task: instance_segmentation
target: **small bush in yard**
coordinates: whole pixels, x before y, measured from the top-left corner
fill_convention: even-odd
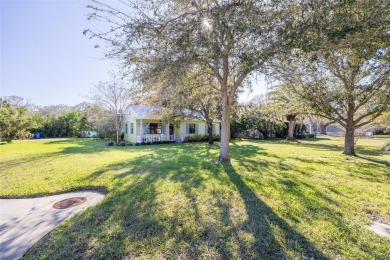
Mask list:
[[[208,141],[208,134],[203,135],[197,134],[193,135],[188,135],[186,136],[184,141],[187,142],[195,142],[204,141]],[[220,140],[220,136],[215,134],[213,134],[213,140],[218,141]]]
[[[220,135],[214,134],[213,135],[213,140],[216,141],[220,141]],[[207,140],[208,140],[208,139],[207,138]]]
[[[33,134],[29,132],[24,130],[19,130],[21,131],[18,131],[16,135],[17,139],[22,140],[28,139],[32,139],[34,136]]]

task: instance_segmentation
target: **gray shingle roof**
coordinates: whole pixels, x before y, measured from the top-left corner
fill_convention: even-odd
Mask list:
[[[153,114],[157,115],[158,113],[161,109],[157,107],[149,106],[130,106],[130,108],[136,113],[135,118],[139,119],[151,114]],[[198,113],[191,113],[191,111],[187,110],[186,110],[184,114],[186,114],[185,118],[186,120],[190,120],[203,121],[203,117]],[[220,122],[221,121],[217,119],[213,120],[216,122]]]
[[[141,118],[154,112],[156,112],[159,110],[155,107],[143,106],[131,106],[132,110],[136,113],[136,118]]]

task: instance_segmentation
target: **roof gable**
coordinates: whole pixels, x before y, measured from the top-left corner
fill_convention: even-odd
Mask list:
[[[134,113],[134,116],[137,118],[141,118],[151,114],[157,111],[157,108],[153,107],[143,106],[132,106],[130,107]]]
[[[132,118],[134,115],[134,118],[139,119],[143,118],[147,116],[155,116],[159,117],[158,113],[161,109],[157,107],[149,106],[130,106],[130,108],[133,112]],[[185,120],[200,121],[204,121],[203,117],[198,113],[196,111],[195,113],[190,111],[191,110],[187,110],[183,111],[186,112],[183,114],[186,114],[183,119]],[[220,122],[220,120],[214,118],[214,122]]]

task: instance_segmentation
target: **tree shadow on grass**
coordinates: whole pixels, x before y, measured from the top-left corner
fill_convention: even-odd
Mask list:
[[[111,191],[103,202],[81,214],[54,231],[38,243],[28,254],[27,258],[58,256],[60,258],[129,258],[133,257],[170,258],[201,258],[207,256],[209,251],[214,258],[242,258],[287,259],[286,248],[295,254],[307,257],[313,256],[317,259],[326,258],[301,235],[280,218],[248,188],[231,165],[224,165],[223,169],[209,158],[207,154],[200,155],[199,151],[204,148],[194,147],[189,150],[182,148],[172,151],[163,150],[158,153],[112,164],[90,175],[91,180],[98,177],[113,168],[121,168],[126,169],[118,174],[113,174]],[[227,199],[226,187],[236,187],[244,202],[249,219],[241,225],[236,225],[231,211],[232,206]],[[283,245],[275,238],[273,226],[281,230],[287,243]],[[207,191],[206,178],[221,185]],[[252,234],[256,241],[248,242],[241,236],[243,232]],[[199,174],[199,169],[210,170],[209,174]],[[208,199],[212,200],[205,209],[203,203]],[[230,245],[235,240],[236,248]],[[173,190],[165,193],[164,189]]]
[[[43,160],[61,156],[66,156],[74,154],[83,154],[87,155],[110,151],[110,147],[106,147],[103,142],[90,140],[66,139],[62,140],[49,141],[44,142],[38,145],[59,145],[63,144],[65,146],[59,146],[52,151],[51,148],[47,148],[47,150],[42,151],[38,153],[28,154],[18,158],[12,159],[2,162],[2,166],[5,168],[9,168],[32,162],[39,162]],[[120,147],[116,147],[114,148],[120,149]]]
[[[132,258],[179,258],[198,259],[206,257],[220,259],[285,259],[290,258],[313,259],[325,259],[329,258],[288,222],[295,221],[293,216],[282,217],[256,195],[255,191],[261,193],[261,186],[253,190],[250,185],[264,181],[261,177],[249,181],[245,173],[238,173],[231,163],[215,164],[210,156],[216,152],[201,145],[192,146],[156,146],[154,153],[110,164],[86,177],[90,182],[104,174],[110,174],[110,193],[101,204],[84,212],[65,224],[38,243],[26,258],[49,258],[54,255],[60,258],[86,259],[95,258],[115,259]],[[241,156],[234,157],[245,161],[252,175],[262,171],[276,171],[272,188],[278,192],[288,194],[298,200],[304,208],[310,210],[310,213],[300,212],[302,222],[302,215],[308,215],[305,219],[319,218],[338,228],[353,241],[357,238],[354,233],[350,234],[341,216],[326,207],[330,204],[338,204],[329,198],[313,185],[302,180],[286,177],[283,172],[288,165],[282,165],[279,161],[269,162],[260,165],[251,158],[245,158],[260,152],[253,150],[243,151]],[[244,218],[242,222],[238,221],[237,211],[242,211]],[[307,193],[315,194],[309,198]],[[288,203],[289,199],[282,201]]]
[[[370,148],[363,147],[359,145],[356,145],[355,148],[356,153],[357,153],[359,157],[359,155],[370,156],[380,156],[384,154],[386,153],[382,150],[378,148],[375,149],[373,148],[370,149]]]
[[[290,250],[300,253],[302,258],[327,259],[327,257],[321,252],[306,238],[297,231],[281,218],[277,216],[272,209],[259,199],[256,195],[245,183],[230,163],[224,163],[223,167],[230,179],[234,184],[244,200],[246,211],[248,215],[248,223],[245,225],[248,230],[256,239],[254,251],[256,249],[256,258],[263,259],[284,259],[288,258],[284,252],[283,247],[287,247]],[[284,240],[284,246],[282,247],[275,237],[272,231],[276,228],[283,237],[280,239]]]
[[[383,160],[375,159],[369,157],[357,156],[360,158],[368,161],[374,164],[382,165],[385,166],[390,167],[390,162],[388,161]],[[389,173],[390,175],[390,171],[389,169]]]
[[[314,149],[323,150],[334,151],[338,151],[342,152],[343,151],[343,147],[339,145],[334,145],[326,144],[311,142],[302,142],[297,144],[297,146],[299,146]]]
[[[331,138],[327,137],[321,137],[323,136],[319,137],[319,136],[312,138],[307,138],[303,140],[310,142],[324,141],[328,140],[332,140]]]

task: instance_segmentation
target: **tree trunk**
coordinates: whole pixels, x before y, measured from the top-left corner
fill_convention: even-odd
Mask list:
[[[212,128],[213,124],[212,126],[213,121],[211,120],[209,121],[208,122],[208,133],[209,145],[213,145],[213,137]]]
[[[347,125],[345,134],[344,151],[343,153],[346,155],[356,156],[356,154],[354,148],[355,144],[354,141],[354,137],[355,127],[352,122],[351,124],[350,121]]]
[[[119,144],[120,140],[120,132],[119,134],[120,130],[120,124],[118,120],[118,118],[116,115],[115,120],[116,120],[115,122],[116,138],[116,144]]]
[[[119,129],[120,128],[116,127],[116,143],[119,144],[119,137],[120,139],[119,134]]]
[[[295,119],[291,119],[293,120],[289,120],[288,133],[288,138],[286,139],[291,140],[295,140],[294,136],[295,124]]]
[[[230,161],[229,147],[230,133],[230,105],[227,101],[223,103],[222,121],[221,124],[221,133],[220,152],[219,161]]]
[[[325,135],[326,135],[326,125],[322,124],[320,124],[319,128],[320,126],[320,134]]]

